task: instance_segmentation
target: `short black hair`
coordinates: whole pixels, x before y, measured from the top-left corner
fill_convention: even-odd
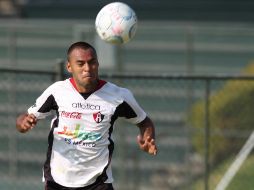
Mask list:
[[[78,42],[73,43],[68,49],[67,52],[67,59],[69,62],[70,55],[73,50],[79,48],[84,49],[82,50],[92,49],[92,50],[97,58],[97,53],[94,47],[90,44],[86,42],[80,41]]]

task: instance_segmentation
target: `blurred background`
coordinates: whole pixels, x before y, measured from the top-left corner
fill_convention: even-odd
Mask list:
[[[159,152],[155,158],[140,151],[136,143],[138,129],[122,120],[117,121],[114,131],[115,147],[113,162],[114,187],[118,190],[195,190],[221,189],[217,185],[222,181],[227,184],[222,189],[237,190],[242,189],[249,190],[253,189],[254,161],[252,154],[253,140],[247,141],[252,132],[253,120],[254,68],[254,2],[250,0],[177,0],[125,0],[135,11],[138,17],[138,27],[136,35],[132,41],[122,46],[109,45],[99,39],[95,31],[94,22],[97,14],[102,7],[113,1],[99,0],[0,0],[0,167],[0,189],[7,190],[42,190],[42,167],[46,157],[47,141],[50,119],[43,121],[30,133],[20,135],[15,129],[15,119],[18,114],[26,111],[39,95],[53,82],[68,77],[65,69],[66,51],[70,44],[76,41],[84,40],[94,45],[98,51],[101,78],[129,88],[156,125],[156,136]],[[225,178],[227,170],[233,166],[237,169],[236,173],[230,169],[232,178]]]

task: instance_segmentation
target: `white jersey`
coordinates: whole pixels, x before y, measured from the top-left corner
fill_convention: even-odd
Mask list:
[[[113,124],[118,117],[123,117],[134,124],[139,123],[145,119],[146,113],[140,107],[129,90],[124,88],[119,87],[111,83],[100,80],[98,89],[85,98],[77,91],[73,78],[62,81],[56,82],[46,89],[36,101],[36,103],[27,110],[29,114],[34,114],[38,119],[42,119],[52,114],[57,114],[51,123],[51,128],[48,139],[48,146],[47,159],[44,166],[44,177],[46,180],[53,181],[63,186],[70,187],[83,187],[91,184],[98,180],[108,183],[113,183],[111,171],[111,160],[114,144],[111,138],[111,134],[113,130]]]

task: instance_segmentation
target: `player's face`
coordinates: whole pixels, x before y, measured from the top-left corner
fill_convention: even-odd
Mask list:
[[[80,92],[89,92],[93,90],[97,87],[98,79],[98,69],[99,65],[98,60],[96,55],[92,49],[82,50],[84,49],[74,49],[70,54],[69,56],[69,60],[67,64],[67,69],[72,75],[76,83],[77,87]]]

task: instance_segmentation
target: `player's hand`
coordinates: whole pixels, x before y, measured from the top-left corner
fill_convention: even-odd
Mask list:
[[[37,123],[37,118],[32,114],[24,114],[20,115],[17,119],[16,124],[17,129],[22,133],[24,133],[30,130],[35,127],[35,126]]]
[[[150,137],[151,136],[143,137],[140,135],[137,136],[137,141],[139,145],[140,148],[144,151],[152,155],[156,155],[157,153],[157,148],[155,143],[155,139],[154,139]]]

